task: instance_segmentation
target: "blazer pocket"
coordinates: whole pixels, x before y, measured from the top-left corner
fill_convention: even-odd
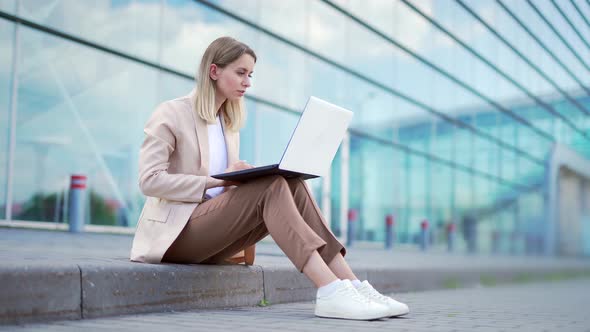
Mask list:
[[[172,206],[164,200],[160,200],[156,198],[149,197],[146,203],[145,209],[142,215],[142,219],[146,221],[153,222],[166,223],[171,215],[172,210]]]

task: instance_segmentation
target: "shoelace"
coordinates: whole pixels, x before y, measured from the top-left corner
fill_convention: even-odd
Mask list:
[[[370,301],[369,299],[358,292],[352,285],[345,287],[344,290],[346,293],[348,295],[353,299],[362,303],[369,303]]]
[[[387,302],[389,299],[390,298],[381,294],[372,287],[372,285],[367,285],[367,289],[369,290],[369,296],[376,299]]]

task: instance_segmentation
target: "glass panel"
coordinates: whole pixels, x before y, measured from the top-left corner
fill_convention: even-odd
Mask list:
[[[318,1],[311,1],[309,4],[310,19],[308,27],[309,31],[307,43],[308,47],[332,60],[345,65],[349,65],[349,54],[353,52],[355,40],[348,38],[351,25],[350,20],[325,4]]]
[[[302,52],[294,49],[265,35],[259,35],[257,45],[255,51],[258,57],[258,63],[254,69],[254,79],[249,93],[255,95],[283,106],[302,111],[309,94],[316,94],[320,97],[317,93],[316,89],[311,88],[312,92],[309,91],[310,87],[316,85],[329,86],[334,90],[339,91],[335,87],[329,76],[322,76],[312,71],[307,72],[308,56]]]
[[[256,107],[255,125],[256,129],[255,136],[256,147],[255,158],[252,163],[256,166],[275,164],[279,162],[293,132],[296,126],[298,118],[298,114],[287,113],[261,104]]]
[[[544,209],[543,198],[543,194],[541,190],[535,191],[522,195],[519,199],[519,223],[517,229],[517,236],[516,240],[521,253],[530,253],[533,241],[532,240],[540,234],[543,228],[541,224],[544,220],[543,213]]]
[[[210,43],[217,38],[223,36],[231,36],[247,44],[257,52],[257,36],[252,29],[220,13],[194,1],[184,0],[167,0],[167,5],[163,15],[163,28],[161,34],[161,64],[178,70],[193,76],[196,72],[202,55]]]
[[[0,56],[1,59],[0,64],[0,219],[4,219],[5,215],[7,194],[6,189],[8,175],[7,173],[8,151],[9,147],[8,143],[9,135],[11,86],[13,69],[13,49],[14,45],[13,40],[14,24],[9,23],[8,21],[0,20],[0,48],[5,50]]]
[[[343,7],[350,11],[365,21],[386,34],[391,34],[394,28],[395,20],[392,19],[392,15],[395,15],[397,5],[397,1],[368,1],[370,2],[359,0],[340,0],[338,5]]]
[[[491,198],[491,181],[485,178],[477,176],[474,176],[474,200],[473,209],[480,209],[488,207],[494,202]]]
[[[535,2],[536,7],[540,10],[550,23],[561,35],[577,55],[581,57],[583,63],[587,65],[589,64],[587,56],[585,57],[587,50],[586,46],[583,43],[570,27],[563,17],[552,3],[540,1],[541,2]],[[556,4],[560,9],[564,8],[563,4]],[[562,47],[566,47],[564,43]],[[577,28],[580,29],[582,25]]]
[[[540,85],[544,85],[547,80],[534,75],[530,75],[523,71],[523,66],[517,66],[514,71],[519,73],[523,83],[539,96],[538,97],[549,105],[551,109],[563,115],[578,125],[577,117],[583,114],[583,110],[576,107],[570,102],[562,102],[567,98],[571,97],[581,86],[573,80],[576,79],[580,80],[584,75],[581,76],[574,71],[572,73],[572,62],[562,58],[559,59],[565,64],[573,75],[568,73],[539,46],[527,35],[518,37],[518,45],[522,52],[530,59],[534,59],[534,63],[564,92],[558,92],[555,87],[541,88]],[[547,36],[537,33],[547,28],[546,24],[540,21],[541,26],[537,27],[532,24],[523,22],[533,28],[535,35],[547,44],[547,37],[551,38],[556,35],[549,31],[551,36]],[[521,15],[523,21],[539,18],[537,14],[531,11],[529,15]],[[544,115],[547,115],[547,111],[537,104],[541,112],[536,112],[537,118]],[[555,105],[556,99],[561,100],[563,105]],[[565,49],[565,46],[559,42],[558,49]],[[553,8],[546,8],[554,11],[551,13],[560,16]],[[515,29],[515,31],[524,33],[523,29]],[[555,19],[550,17],[546,17],[550,20]],[[542,7],[540,3],[536,7]],[[531,8],[523,8],[527,11]],[[508,21],[514,21],[510,17]],[[559,21],[561,18],[554,18]],[[512,8],[518,10],[516,6]],[[562,28],[570,28],[568,27],[562,26]],[[555,54],[555,49],[551,51]],[[534,104],[532,100],[529,103]],[[531,117],[534,123],[534,117]],[[516,32],[509,32],[513,34]]]
[[[398,191],[394,187],[394,172],[391,171],[392,157],[392,148],[370,140],[362,139],[360,155],[358,155],[361,173],[360,202],[360,228],[358,236],[361,240],[383,242],[385,238],[385,218],[387,214],[393,214],[393,201],[394,193]]]
[[[430,150],[432,154],[442,158],[449,161],[452,161],[453,138],[453,134],[456,129],[451,123],[442,121],[435,121],[435,131],[433,139],[431,141],[431,145]]]
[[[5,11],[11,14],[14,14],[16,6],[16,0],[0,0],[0,10]]]
[[[189,94],[195,85],[193,80],[186,79],[186,78],[168,74],[167,73],[159,72],[157,78],[155,82],[153,82],[157,87],[157,91],[155,97],[156,103],[159,103],[168,100],[174,99]],[[140,111],[147,111],[146,116],[149,116],[154,109],[156,105],[152,105],[154,106],[147,110],[143,109]],[[147,122],[147,117],[145,119]]]
[[[246,120],[244,127],[240,130],[240,159],[245,160],[251,163],[254,163],[256,159],[257,143],[256,145],[257,134],[257,127],[256,127],[258,115],[258,103],[252,101],[246,100],[245,106],[247,111],[247,115]]]
[[[362,196],[363,184],[363,166],[362,159],[364,139],[356,135],[351,135],[350,138],[349,185],[349,210],[354,210],[359,216],[363,200]],[[354,239],[359,239],[359,230],[362,226],[358,224],[363,223],[362,219],[357,217],[357,223],[354,225],[356,232]]]
[[[431,176],[430,175],[431,216],[435,244],[442,245],[446,244],[446,225],[452,222],[451,200],[449,199],[452,195],[451,186],[452,177],[451,168],[447,166],[435,162],[431,162],[430,170]]]
[[[454,162],[460,165],[471,168],[472,167],[471,158],[473,155],[472,149],[473,141],[473,137],[475,136],[472,132],[465,130],[456,130],[454,134],[454,140],[455,158]],[[467,123],[471,123],[471,118],[467,117],[461,120]]]
[[[410,230],[411,216],[412,218],[411,207],[411,202],[412,184],[410,175],[411,173],[410,154],[404,151],[399,151],[399,170],[398,175],[399,173],[400,199],[399,203],[402,211],[399,213],[397,230],[398,230],[400,241],[404,243],[408,243],[414,240],[413,239]]]
[[[496,144],[492,144],[488,141],[474,135],[472,144],[474,153],[473,158],[473,169],[486,174],[493,174],[490,168],[490,163],[489,161],[491,153],[492,155],[498,146]]]
[[[427,193],[426,168],[426,161],[423,157],[412,155],[410,157],[410,166],[409,173],[411,189],[408,199],[410,208],[409,227],[410,234],[415,237],[419,236],[420,228],[420,224],[423,220],[428,219],[427,202]]]
[[[73,174],[84,174],[88,176],[87,199],[87,222],[94,224],[131,226],[135,224],[144,198],[137,186],[137,164],[139,148],[143,139],[143,125],[158,102],[157,81],[158,75],[155,71],[124,60],[41,33],[23,28],[22,39],[22,65],[19,72],[19,89],[14,184],[13,191],[15,204],[20,204],[21,208],[14,215],[14,219],[59,222],[66,221],[65,208],[68,203],[69,176]],[[189,91],[192,84],[187,81],[181,94]],[[179,84],[173,79],[164,79],[163,84]]]
[[[407,213],[406,211],[407,197],[406,179],[405,176],[406,171],[405,166],[406,152],[398,149],[391,149],[385,153],[391,155],[392,161],[387,169],[390,169],[392,174],[392,179],[391,183],[393,190],[391,199],[392,211],[388,212],[392,214],[394,219],[395,241],[401,241],[405,240],[403,233],[403,226],[405,222]]]
[[[473,195],[472,176],[471,174],[461,170],[457,170],[455,176],[455,207],[459,217],[461,217],[469,213],[471,208],[473,205]]]
[[[544,159],[548,150],[552,144],[549,140],[541,136],[530,128],[522,125],[514,120],[510,119],[506,121],[512,121],[519,129],[517,146],[531,155],[539,159]],[[532,106],[521,106],[514,109],[515,113],[533,122],[535,126],[548,133],[553,136],[555,124],[555,118],[540,112],[536,106]],[[498,132],[501,133],[500,129]]]
[[[305,85],[301,87],[307,95],[311,95],[316,96],[330,102],[346,107],[355,113],[352,120],[353,122],[358,121],[358,109],[341,102],[345,99],[345,95],[347,80],[347,76],[332,66],[310,57],[305,60],[306,78]],[[299,81],[297,73],[295,76],[295,82]],[[293,75],[290,68],[288,78]],[[362,90],[357,93],[362,95]]]
[[[521,179],[517,179],[515,175],[515,157],[516,159],[515,153],[508,151],[502,151],[502,175],[501,173],[502,178],[512,183],[520,183],[519,180]]]
[[[493,26],[518,49],[525,56],[529,59],[534,59],[534,63],[543,71],[547,74],[559,85],[568,90],[576,85],[572,78],[555,62],[539,44],[530,37],[506,11],[498,5],[495,10],[497,23]],[[551,49],[551,44],[555,42],[550,40],[556,37],[529,7],[526,3],[508,2],[504,3],[522,23],[526,26],[546,45]],[[526,75],[518,66],[516,68],[519,77],[519,81],[522,82],[534,90],[538,91],[538,83]],[[565,61],[566,66],[572,71],[571,64]],[[560,58],[561,61],[569,59]]]
[[[308,9],[310,5],[308,0],[292,0],[274,1],[270,0],[254,1],[230,0],[218,0],[215,4],[239,16],[255,23],[273,32],[301,45],[306,45],[309,26],[316,26],[322,23],[318,14],[313,12],[309,13]]]
[[[391,44],[367,29],[351,22],[348,26],[348,32],[350,39],[346,43],[349,45],[348,52],[349,59],[344,64],[350,67],[356,72],[372,80],[389,87],[393,87],[395,80],[394,70],[395,63],[391,60],[400,52]]]
[[[519,1],[507,1],[503,3],[528,27],[529,27],[542,42],[569,68],[572,73],[583,73],[585,70],[582,64],[563,44],[559,39],[551,30],[547,24],[539,17],[527,2]],[[590,82],[588,75],[581,75],[579,76],[586,85]],[[544,2],[534,2],[535,6],[543,12],[539,5]],[[515,33],[521,30],[513,29]],[[544,14],[546,18],[550,19],[551,18]],[[556,67],[558,66],[552,66],[547,68]],[[548,2],[547,5],[552,6]],[[556,79],[560,79],[558,76]],[[539,52],[538,54],[543,54]]]
[[[349,108],[355,112],[352,125],[354,129],[388,141],[394,136],[394,130],[400,131],[403,138],[407,127],[410,127],[418,123],[426,122],[434,118],[431,114],[401,98],[397,97],[378,89],[355,78],[349,77],[345,91],[355,91],[355,93],[345,94],[343,98],[343,106]]]
[[[508,46],[501,42],[486,28],[485,28],[464,10],[460,9],[457,19],[472,27],[471,40],[469,44],[477,51],[492,62],[496,67],[509,77],[518,82],[528,90],[537,95],[546,93],[552,90],[550,84],[545,80],[522,59],[515,54]],[[496,17],[493,3],[489,2],[471,2],[470,7],[477,12],[479,12],[484,20],[490,22],[491,26],[496,26]],[[526,94],[515,85],[506,81],[512,92],[508,94],[497,94],[501,90],[496,88],[488,90],[496,93],[495,97],[500,100],[510,100],[526,98]],[[522,38],[516,46],[524,48],[528,47],[533,41],[529,38]],[[497,75],[497,80],[502,81],[507,80]],[[540,60],[536,55],[533,61]],[[487,80],[481,79],[482,83]],[[514,29],[518,31],[523,29]],[[479,76],[483,78],[487,76]]]
[[[19,16],[35,22],[58,30],[73,35],[153,61],[157,61],[157,51],[161,12],[160,0],[131,1],[127,0],[117,1],[92,1],[60,0],[52,1],[20,0]]]

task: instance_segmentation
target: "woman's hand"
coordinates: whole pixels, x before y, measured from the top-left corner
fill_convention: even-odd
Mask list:
[[[255,166],[253,166],[249,164],[244,160],[241,160],[229,166],[225,171],[225,173],[227,173],[242,170],[253,168]]]
[[[206,189],[214,188],[215,187],[220,187],[235,186],[240,184],[239,182],[229,181],[207,177]],[[248,169],[249,169],[254,167],[243,160],[241,160],[229,166],[224,172],[225,173]]]
[[[219,179],[218,179],[208,176],[207,179],[205,187],[205,189],[208,189],[218,187],[224,187],[234,185],[234,183],[227,181]]]

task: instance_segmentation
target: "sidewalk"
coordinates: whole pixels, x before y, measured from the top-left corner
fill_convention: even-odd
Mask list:
[[[123,331],[154,332],[167,331],[236,331],[245,332],[276,331],[312,331],[316,332],[351,331],[380,331],[495,332],[503,331],[534,332],[545,331],[574,332],[590,331],[590,317],[587,309],[590,305],[590,298],[586,295],[590,286],[590,278],[564,281],[505,285],[493,287],[483,287],[452,290],[442,290],[397,294],[396,297],[410,306],[411,313],[403,317],[370,321],[356,321],[318,318],[314,316],[314,304],[310,301],[299,303],[280,304],[263,307],[257,306],[223,309],[196,310],[111,317],[73,321],[61,321],[21,326],[0,326],[0,331],[34,332]]]
[[[85,234],[0,228],[0,323],[6,324],[63,319],[75,319],[148,312],[155,312],[247,306],[254,306],[264,301],[272,304],[313,300],[316,290],[303,274],[299,274],[275,244],[265,242],[258,245],[255,267],[162,264],[156,265],[129,262],[128,258],[132,237],[124,235]],[[423,253],[416,250],[404,249],[386,250],[348,247],[347,259],[359,278],[370,280],[375,287],[383,292],[408,292],[536,280],[559,279],[590,275],[590,260],[573,258],[486,256],[439,253]]]

